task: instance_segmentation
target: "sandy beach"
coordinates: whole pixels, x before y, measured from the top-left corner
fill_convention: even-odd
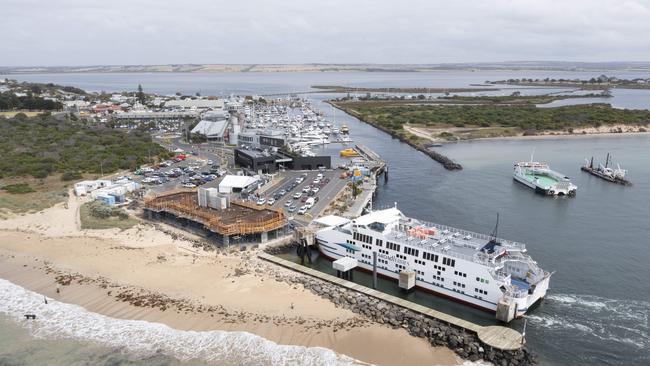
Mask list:
[[[162,323],[180,330],[215,330],[246,331],[281,344],[325,347],[366,363],[386,365],[421,364],[438,365],[454,365],[461,362],[450,349],[431,346],[423,339],[412,337],[404,329],[393,329],[370,321],[348,310],[342,309],[297,285],[291,285],[275,278],[298,275],[257,259],[253,252],[208,252],[193,247],[192,242],[182,237],[173,238],[167,233],[174,228],[165,228],[165,232],[145,223],[128,230],[80,231],[78,220],[79,199],[71,196],[66,206],[61,204],[37,213],[13,216],[0,222],[0,277],[56,300],[79,305],[90,311],[121,319],[135,319]]]
[[[541,131],[535,135],[526,135],[520,134],[512,136],[485,137],[452,141],[437,137],[441,132],[456,132],[470,130],[469,128],[423,128],[405,125],[405,130],[413,134],[426,139],[434,143],[444,144],[480,141],[523,140],[558,139],[588,138],[601,137],[641,136],[649,134],[647,132],[639,131],[638,126],[620,125],[612,125],[596,127],[575,128],[572,133],[565,131]],[[621,132],[612,132],[612,130],[618,130],[619,128]]]

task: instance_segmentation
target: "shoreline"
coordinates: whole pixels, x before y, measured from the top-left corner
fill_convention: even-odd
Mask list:
[[[618,128],[630,128],[630,125],[616,125],[602,126],[598,128],[587,128],[587,129],[570,133],[563,131],[544,131],[536,135],[523,135],[488,137],[481,138],[463,139],[452,141],[434,138],[430,136],[423,136],[424,133],[419,133],[413,132],[413,126],[408,127],[402,130],[408,133],[429,141],[423,144],[419,144],[384,127],[364,120],[351,110],[347,110],[338,105],[335,101],[325,101],[331,106],[381,131],[423,153],[441,164],[446,170],[462,170],[462,165],[432,149],[432,145],[440,144],[443,147],[450,144],[480,142],[483,141],[505,141],[528,140],[559,139],[584,138],[593,138],[598,137],[609,138],[619,136],[626,137],[650,134],[649,132],[637,131],[611,132],[611,129]],[[606,128],[610,131],[599,132],[599,128]]]
[[[60,302],[78,305],[91,312],[122,320],[143,320],[148,322],[164,324],[174,329],[199,332],[217,330],[232,332],[244,331],[265,338],[278,344],[326,348],[359,361],[364,364],[368,363],[384,365],[417,364],[457,365],[461,362],[452,351],[442,347],[432,347],[424,339],[412,337],[403,329],[394,329],[370,322],[357,316],[350,317],[347,310],[335,308],[347,317],[332,317],[332,313],[319,319],[319,314],[308,311],[306,317],[301,316],[309,305],[296,303],[294,310],[287,306],[285,315],[278,314],[274,315],[233,310],[188,298],[166,296],[182,294],[168,294],[130,285],[114,283],[103,277],[97,278],[51,269],[49,260],[0,249],[0,277],[27,289]],[[163,307],[147,304],[143,305],[147,300],[145,293],[158,300],[162,297]],[[304,298],[317,297],[302,288]],[[266,297],[267,301],[278,300]],[[326,302],[318,298],[316,302]]]
[[[199,331],[217,330],[249,332],[279,344],[326,348],[364,363],[385,365],[420,364],[455,365],[463,362],[450,348],[433,346],[423,338],[413,337],[405,330],[374,322],[313,293],[302,285],[282,280],[299,274],[260,260],[250,251],[208,252],[193,247],[191,242],[183,238],[172,238],[168,233],[147,224],[126,230],[79,230],[76,215],[80,200],[71,195],[67,210],[62,203],[37,213],[19,215],[0,221],[0,277],[55,300],[82,306],[88,311],[119,319],[133,319],[165,324],[175,329]]]
[[[585,133],[587,134],[578,133],[568,134],[570,133],[554,134],[545,134],[524,136],[524,135],[477,138],[473,139],[467,139],[455,141],[449,141],[443,140],[432,142],[433,143],[444,145],[460,143],[469,143],[487,141],[502,141],[531,140],[541,140],[564,139],[596,138],[600,137],[605,138],[610,138],[619,136],[622,137],[631,137],[647,135],[650,136],[650,132],[623,132],[619,133],[613,132],[606,132],[604,133]]]

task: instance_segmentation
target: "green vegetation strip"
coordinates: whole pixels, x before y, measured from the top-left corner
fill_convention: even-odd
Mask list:
[[[79,173],[102,173],[106,174],[125,169],[133,170],[148,161],[149,157],[153,159],[169,157],[170,152],[154,142],[148,132],[136,130],[126,131],[116,130],[80,121],[68,120],[47,115],[30,117],[18,113],[14,118],[0,119],[0,148],[3,152],[3,157],[0,161],[0,178],[26,176],[42,178],[54,173],[64,173],[63,178],[67,180],[80,178]]]
[[[576,105],[551,108],[541,108],[525,105],[465,105],[461,106],[439,105],[396,104],[388,102],[376,102],[335,102],[337,106],[366,122],[392,132],[397,135],[404,136],[416,142],[422,142],[420,138],[411,135],[404,131],[404,124],[421,126],[427,128],[470,127],[489,127],[510,128],[514,131],[521,131],[535,130],[539,131],[552,130],[562,131],[570,128],[591,127],[619,124],[645,126],[650,123],[650,111],[644,110],[630,110],[613,108],[607,104]]]

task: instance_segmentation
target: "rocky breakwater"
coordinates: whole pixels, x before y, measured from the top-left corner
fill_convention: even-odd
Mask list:
[[[443,346],[451,349],[462,358],[472,361],[484,360],[499,366],[521,366],[538,364],[537,356],[525,347],[512,351],[494,349],[483,344],[475,333],[423,315],[365,294],[344,288],[317,278],[295,273],[288,274],[284,271],[270,271],[276,281],[282,281],[292,284],[300,284],[306,289],[319,296],[329,300],[339,307],[350,310],[361,315],[369,320],[395,328],[404,328],[411,336],[425,338],[433,346]],[[274,248],[273,252],[284,253],[292,248],[287,246]]]
[[[462,170],[462,166],[459,163],[455,162],[446,156],[439,153],[434,150],[429,146],[425,146],[417,149],[422,152],[441,164],[442,164],[445,169],[450,170]]]

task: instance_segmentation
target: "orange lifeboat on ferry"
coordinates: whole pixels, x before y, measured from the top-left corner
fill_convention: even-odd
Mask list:
[[[409,230],[409,236],[415,237],[423,240],[427,238],[428,236],[435,235],[435,229],[423,227],[421,226],[416,226],[418,227],[414,227]]]

